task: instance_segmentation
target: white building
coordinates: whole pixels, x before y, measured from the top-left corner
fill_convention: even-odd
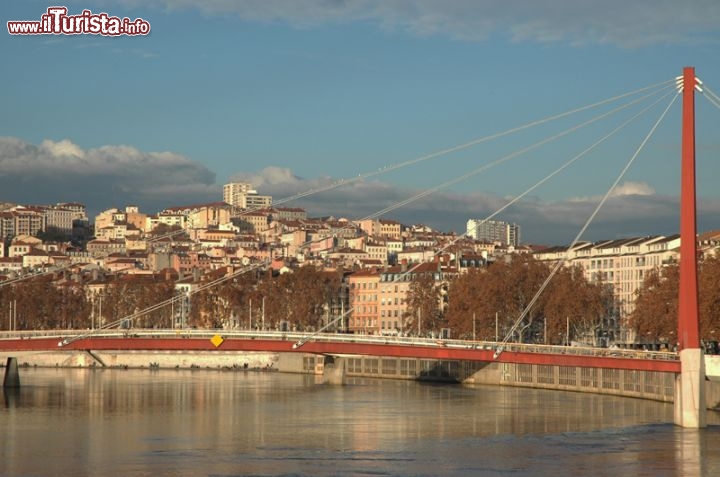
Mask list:
[[[251,183],[228,183],[223,186],[223,202],[242,209],[254,209],[267,208],[272,205],[272,196],[259,195],[257,191],[253,189]]]
[[[649,273],[679,260],[680,235],[667,236],[658,236],[622,239],[618,240],[607,240],[593,243],[585,242],[577,243],[571,250],[566,247],[555,247],[533,254],[537,259],[552,261],[563,260],[566,266],[580,265],[586,278],[590,283],[602,283],[612,287],[616,308],[622,323],[634,309],[637,293]]]
[[[466,235],[476,240],[492,242],[499,242],[504,245],[518,246],[520,242],[520,226],[516,224],[499,221],[475,219],[471,219],[467,221],[466,229]]]

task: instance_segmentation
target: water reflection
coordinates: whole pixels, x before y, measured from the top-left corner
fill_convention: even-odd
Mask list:
[[[5,394],[0,421],[5,437],[0,445],[0,475],[344,475],[363,472],[389,475],[502,475],[509,472],[521,475],[546,475],[590,473],[602,469],[628,475],[667,470],[666,475],[708,475],[718,469],[720,428],[713,426],[704,431],[681,430],[672,425],[672,405],[610,396],[486,386],[469,387],[351,378],[346,386],[322,386],[311,376],[272,373],[162,370],[156,371],[28,369],[23,372],[23,386],[17,393]],[[716,414],[709,415],[709,422],[717,425]]]

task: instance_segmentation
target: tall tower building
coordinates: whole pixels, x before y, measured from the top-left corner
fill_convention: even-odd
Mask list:
[[[519,246],[520,241],[520,226],[513,223],[511,224],[506,222],[476,219],[471,219],[467,221],[466,229],[466,235],[474,239],[492,242],[499,242],[505,245]]]
[[[229,204],[240,207],[240,204],[243,200],[245,195],[252,190],[252,185],[249,183],[228,183],[223,186],[223,201]]]
[[[252,184],[248,183],[228,183],[223,186],[223,201],[233,206],[244,209],[253,209],[270,207],[272,204],[272,196],[259,195],[256,190],[252,189]]]

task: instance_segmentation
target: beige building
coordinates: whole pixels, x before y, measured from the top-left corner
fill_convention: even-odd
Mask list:
[[[369,259],[367,252],[361,250],[346,248],[340,248],[327,253],[327,258],[342,264],[346,267],[349,268],[360,265],[361,262]]]
[[[391,220],[387,220],[379,219],[379,233],[380,237],[395,239],[399,239],[403,236],[401,234],[402,228],[400,222],[395,221]]]
[[[39,232],[44,231],[46,227],[46,217],[43,209],[18,206],[11,211],[13,222],[14,236],[25,235],[30,235],[35,236]]]
[[[436,255],[435,250],[427,247],[412,247],[410,248],[406,248],[402,251],[397,253],[397,258],[398,262],[404,262],[411,264],[430,262],[434,261]]]
[[[46,228],[52,227],[69,237],[70,237],[72,233],[74,220],[84,218],[72,210],[56,206],[45,208],[46,222]]]
[[[381,272],[380,293],[380,304],[379,309],[380,327],[381,333],[386,333],[394,331],[401,332],[406,331],[408,318],[407,316],[407,300],[411,282],[413,275],[405,272],[407,267],[401,266],[395,266]]]
[[[94,226],[95,228],[94,235],[98,235],[98,230],[107,228],[112,226],[115,221],[116,214],[120,213],[119,209],[115,208],[111,208],[106,210],[95,216],[94,221]]]
[[[165,208],[158,216],[159,219],[162,214],[168,214],[172,216],[185,216],[184,229],[202,229],[212,227],[216,227],[230,221],[232,207],[224,202],[214,202],[210,203]]]
[[[356,222],[359,228],[366,234],[371,237],[394,239],[402,239],[402,233],[401,235],[402,227],[399,221],[381,219],[368,219]]]
[[[364,244],[364,251],[366,252],[369,259],[379,260],[381,264],[387,264],[388,260],[388,248],[386,244],[382,243],[372,242],[369,241]]]
[[[304,209],[300,208],[280,207],[276,207],[271,209],[271,213],[276,220],[307,220],[307,213]]]
[[[348,277],[351,312],[349,322],[349,330],[356,333],[377,334],[415,333],[422,317],[408,316],[408,296],[413,280],[419,275],[431,274],[436,285],[440,284],[446,280],[448,275],[457,275],[454,269],[441,269],[438,262],[421,264],[415,267],[402,265],[380,269],[368,269],[355,272]],[[444,306],[442,296],[438,294],[438,309]]]
[[[170,213],[158,213],[160,214],[147,216],[145,230],[149,232],[155,229],[158,225],[163,224],[171,227],[176,226],[187,230],[187,216],[182,214]]]
[[[241,222],[248,224],[247,230],[259,235],[268,233],[270,229],[269,224],[269,219],[270,215],[264,211],[257,211],[255,212],[251,212],[243,213],[239,218]]]
[[[49,253],[39,249],[33,249],[22,256],[24,268],[37,268],[41,267],[46,264],[50,263],[50,255]]]
[[[138,235],[152,229],[148,228],[151,224],[146,214],[140,213],[136,206],[127,206],[124,211],[116,208],[107,209],[96,216],[94,222],[95,231],[94,232],[96,238],[117,239],[123,239],[127,234],[129,230],[131,235]]]
[[[583,269],[586,279],[594,284],[600,282],[612,286],[619,318],[623,320],[634,310],[636,294],[642,285],[645,278],[650,272],[669,264],[677,262],[679,258],[680,236],[674,235],[669,237],[657,236],[603,241],[594,243],[584,242],[576,244],[571,250],[566,247],[555,247],[534,253],[535,258],[553,261],[564,260],[567,266],[579,265]]]

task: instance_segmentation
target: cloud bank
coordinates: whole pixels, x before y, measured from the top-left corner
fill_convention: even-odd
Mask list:
[[[172,152],[145,152],[131,146],[105,146],[88,150],[68,140],[57,141],[47,140],[35,145],[13,137],[0,138],[0,202],[39,204],[72,201],[84,203],[92,215],[104,209],[135,204],[148,213],[154,213],[167,207],[222,200],[221,184],[215,184],[215,173],[189,158]],[[331,177],[301,178],[288,168],[268,167],[259,171],[236,173],[231,180],[251,182],[260,194],[270,194],[279,205],[306,208],[310,216],[331,216],[355,219],[374,216],[385,209],[381,217],[395,219],[407,224],[424,223],[438,230],[464,233],[466,220],[492,218],[520,224],[522,242],[555,245],[571,243],[597,205],[599,197],[574,198],[551,202],[536,198],[523,200],[494,215],[510,199],[486,192],[460,193],[442,190],[399,207],[400,203],[422,192],[390,183],[378,176],[373,180],[340,180]],[[581,239],[596,240],[648,235],[677,233],[679,224],[679,198],[657,194],[647,183],[627,182],[619,186]],[[699,230],[720,229],[720,203],[699,200]]]
[[[84,149],[68,140],[55,141],[46,140],[37,145],[12,137],[0,137],[0,200],[4,201],[35,204],[74,201],[86,203],[89,209],[95,211],[106,208],[123,206],[132,203],[141,203],[154,208],[164,208],[172,203],[215,200],[221,200],[221,188],[215,184],[215,174],[203,165],[181,155],[170,152],[146,152],[126,145],[104,146],[93,149]]]
[[[308,28],[326,24],[343,24],[353,22],[366,22],[388,31],[399,31],[419,36],[442,35],[465,41],[481,41],[497,34],[514,42],[567,43],[576,45],[609,44],[625,47],[638,47],[661,44],[687,44],[707,41],[706,36],[720,28],[720,2],[714,0],[635,0],[630,2],[619,0],[504,0],[452,0],[448,1],[426,0],[250,0],[241,1],[213,0],[154,0],[148,1],[126,0],[121,2],[129,6],[143,6],[152,3],[168,12],[184,9],[196,9],[207,15],[234,15],[246,21],[268,23],[281,22],[300,28]]]

